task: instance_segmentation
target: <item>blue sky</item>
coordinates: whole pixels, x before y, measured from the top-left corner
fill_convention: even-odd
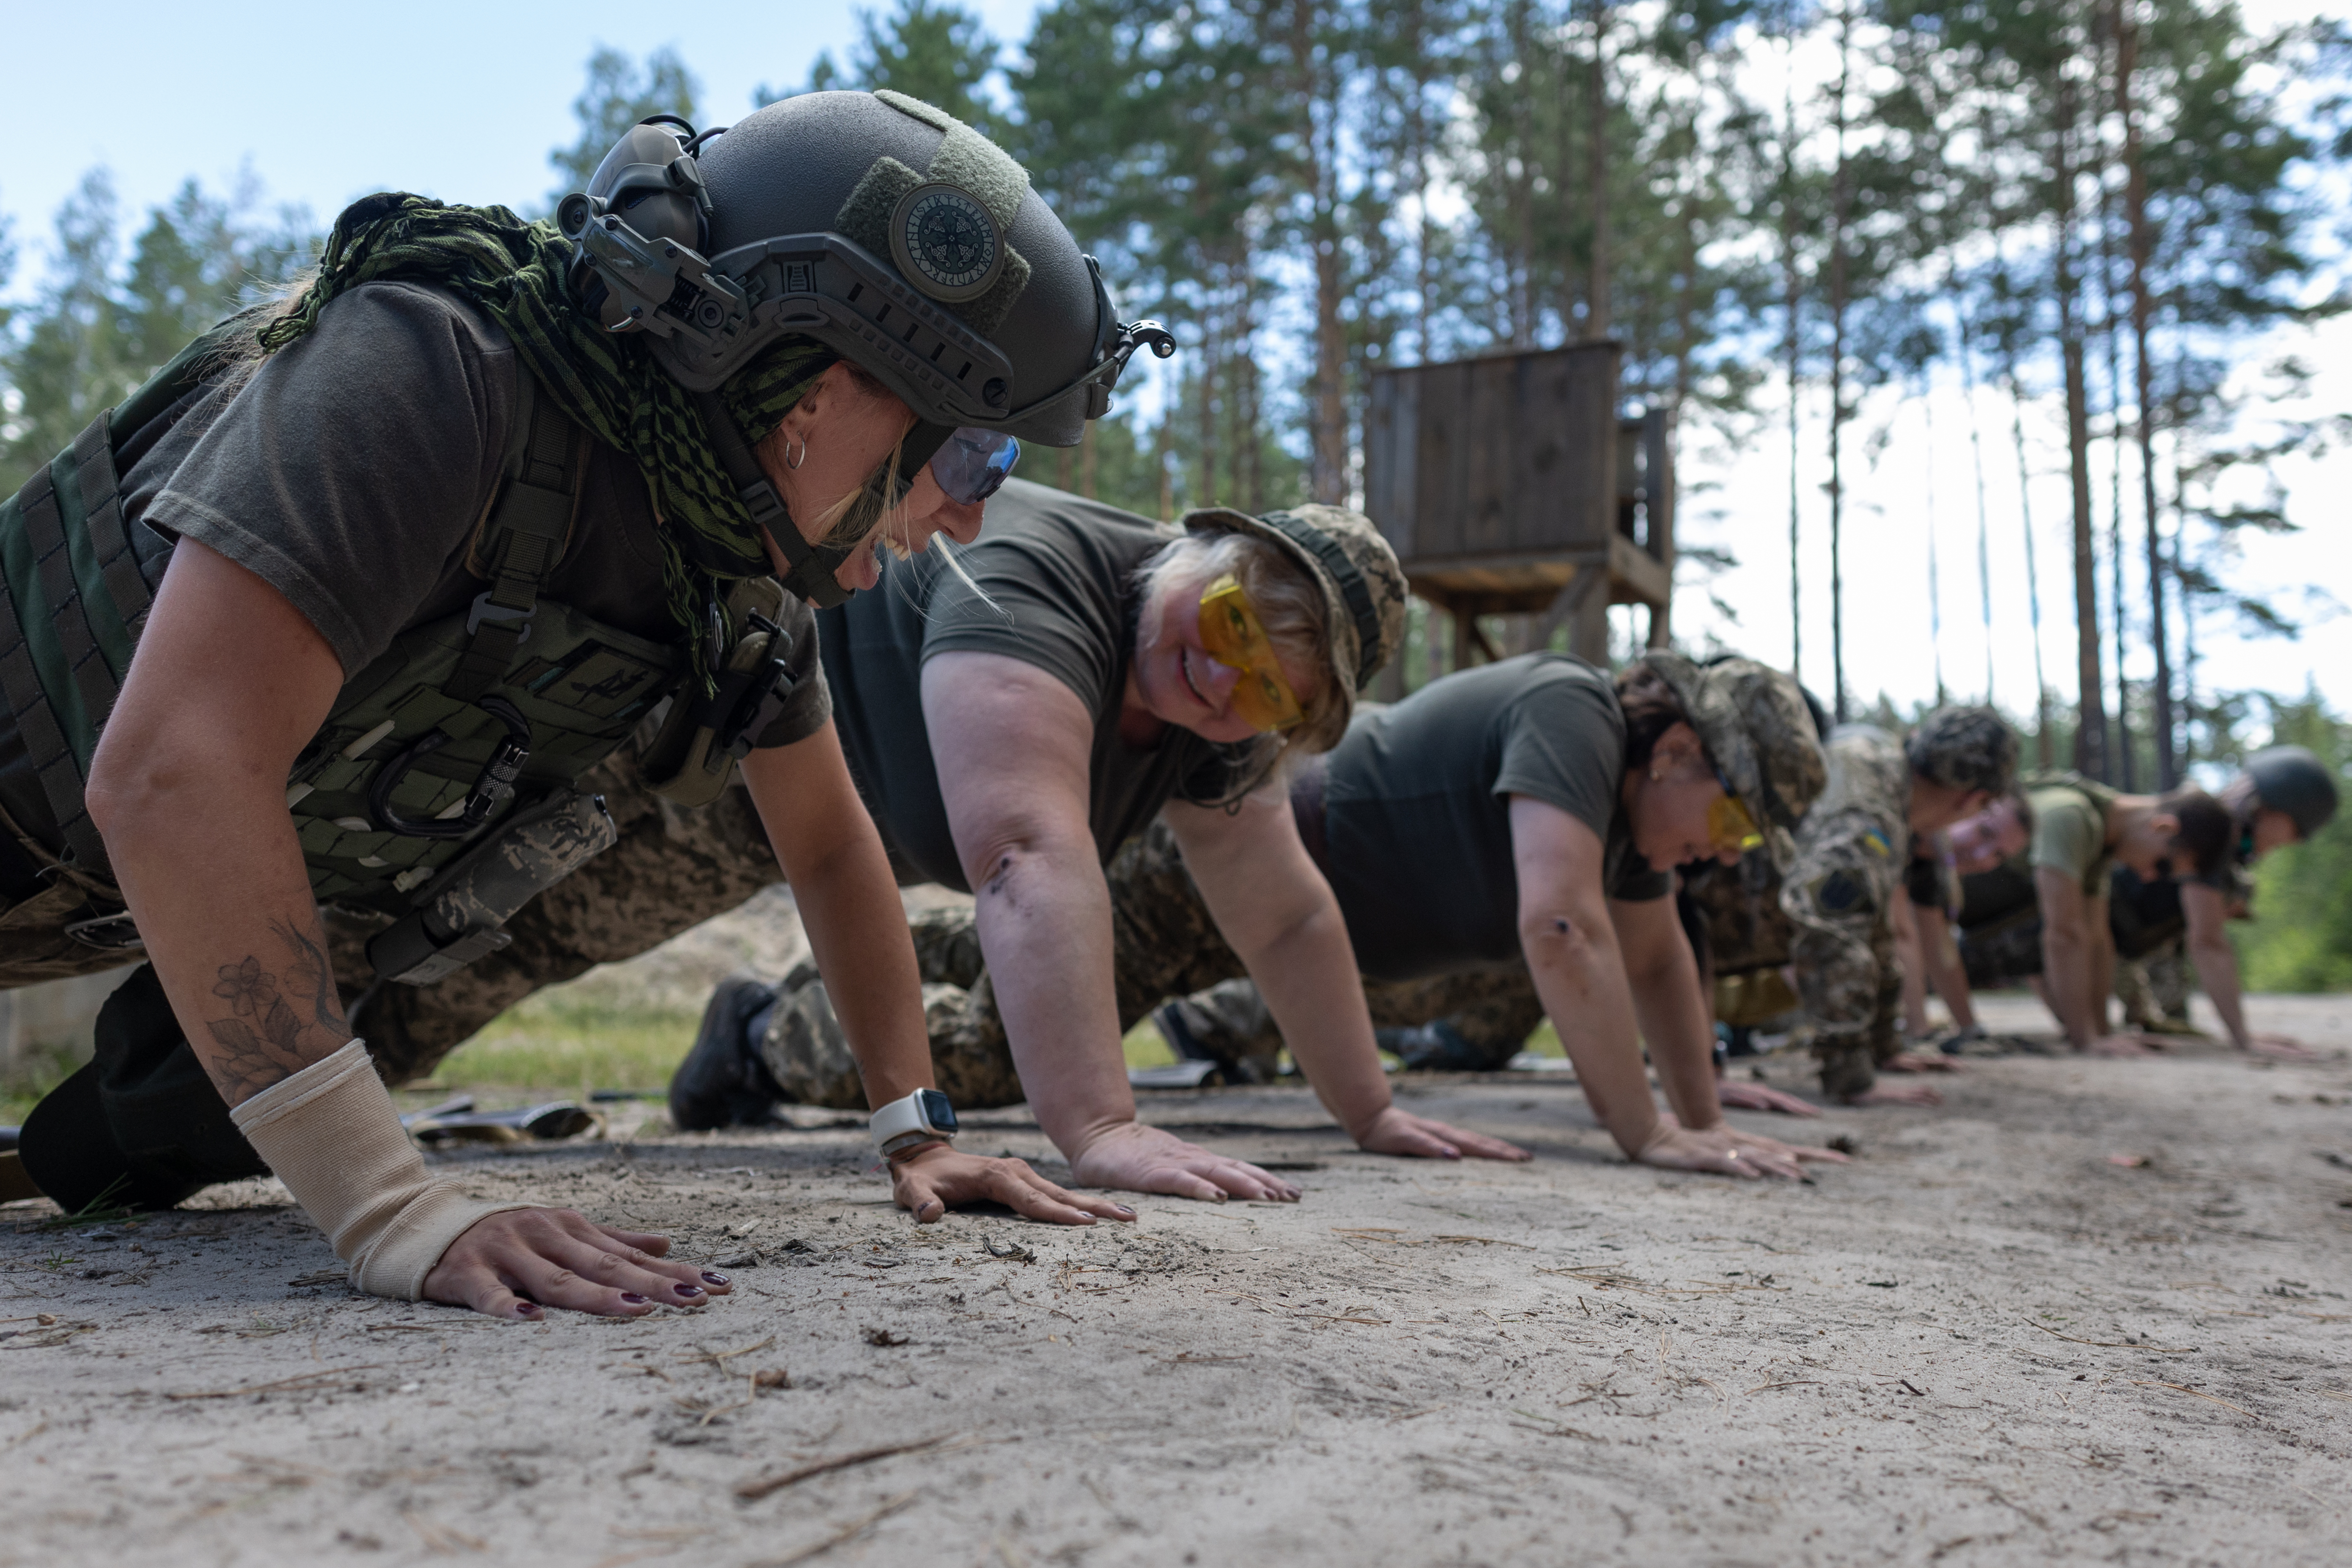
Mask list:
[[[361,6],[260,0],[233,6],[127,1],[100,8],[51,4],[6,6],[10,114],[21,153],[0,174],[0,210],[12,219],[21,255],[18,288],[39,268],[54,211],[93,163],[112,168],[125,213],[139,214],[192,176],[226,190],[247,162],[272,200],[307,202],[322,222],[355,195],[398,187],[471,203],[539,201],[553,184],[545,153],[577,134],[570,110],[590,51],[602,43],[637,56],[673,45],[705,85],[704,111],[719,123],[747,112],[756,86],[800,84],[822,48],[845,56],[857,32],[847,4],[651,5],[579,0],[559,5],[408,0]],[[966,0],[1000,39],[1019,40],[1035,7],[1031,0]]]

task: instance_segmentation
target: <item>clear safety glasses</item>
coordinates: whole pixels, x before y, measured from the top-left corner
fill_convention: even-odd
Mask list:
[[[1230,698],[1232,710],[1260,732],[1289,730],[1304,721],[1305,714],[1283,671],[1261,621],[1234,574],[1227,574],[1212,582],[1202,594],[1198,623],[1203,647],[1214,661],[1242,673]]]
[[[929,469],[949,500],[959,505],[977,504],[991,497],[1012,473],[1019,457],[1018,440],[1001,431],[974,427],[957,427],[930,459]]]

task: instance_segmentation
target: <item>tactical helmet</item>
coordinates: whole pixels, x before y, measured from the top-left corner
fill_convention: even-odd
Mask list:
[[[1964,791],[1981,790],[1999,797],[2014,784],[2020,753],[2019,740],[1997,710],[1986,706],[1956,706],[1938,709],[1925,716],[1905,742],[1906,760],[1914,774],[1930,783]]]
[[[2274,746],[2253,754],[2245,763],[2245,773],[2252,783],[2253,799],[2259,808],[2284,812],[2295,823],[2299,838],[2308,840],[2333,818],[2338,805],[2337,784],[2332,773],[2315,754],[2304,747]]]
[[[1331,637],[1331,659],[1347,709],[1352,712],[1354,698],[1401,647],[1404,637],[1407,584],[1392,548],[1367,516],[1328,505],[1311,504],[1256,516],[1224,508],[1202,509],[1186,514],[1182,523],[1189,531],[1240,531],[1272,542],[1305,568],[1321,591]]]
[[[1827,764],[1802,689],[1786,674],[1748,658],[1724,658],[1702,668],[1680,654],[1653,650],[1642,658],[1672,689],[1729,792],[1745,805],[1765,839],[1765,847],[1775,867],[1785,870],[1794,855],[1793,830],[1826,786]]]
[[[655,359],[689,391],[713,391],[774,339],[793,334],[821,342],[874,375],[939,434],[920,461],[956,426],[983,427],[1050,446],[1077,445],[1087,419],[1102,416],[1126,360],[1144,343],[1165,358],[1174,342],[1156,322],[1118,323],[1097,262],[1082,253],[1013,159],[977,132],[934,107],[892,91],[803,94],[766,106],[735,125],[700,132],[668,115],[635,126],[608,154],[589,186],[559,204],[558,226],[582,247],[572,272],[574,289],[610,331],[647,333]]]

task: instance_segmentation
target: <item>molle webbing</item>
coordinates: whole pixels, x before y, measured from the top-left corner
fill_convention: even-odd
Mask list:
[[[456,700],[470,703],[501,682],[530,631],[541,588],[561,559],[576,510],[587,447],[586,433],[537,389],[533,375],[518,365],[513,432],[506,469],[508,477],[482,533],[479,566],[492,584],[478,602],[467,653],[444,689]]]
[[[91,756],[118,695],[151,597],[123,527],[110,437],[110,414],[102,414],[0,510],[0,686],[73,862],[83,873],[111,880],[102,842],[87,813],[82,795]]]

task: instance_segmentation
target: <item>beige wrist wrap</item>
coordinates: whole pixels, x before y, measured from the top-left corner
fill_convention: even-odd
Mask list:
[[[429,1177],[360,1040],[347,1046],[233,1108],[232,1120],[330,1239],[336,1254],[349,1264],[352,1285],[367,1293],[418,1300],[425,1279],[455,1239],[484,1215],[530,1205],[481,1203],[464,1197],[452,1184]]]

